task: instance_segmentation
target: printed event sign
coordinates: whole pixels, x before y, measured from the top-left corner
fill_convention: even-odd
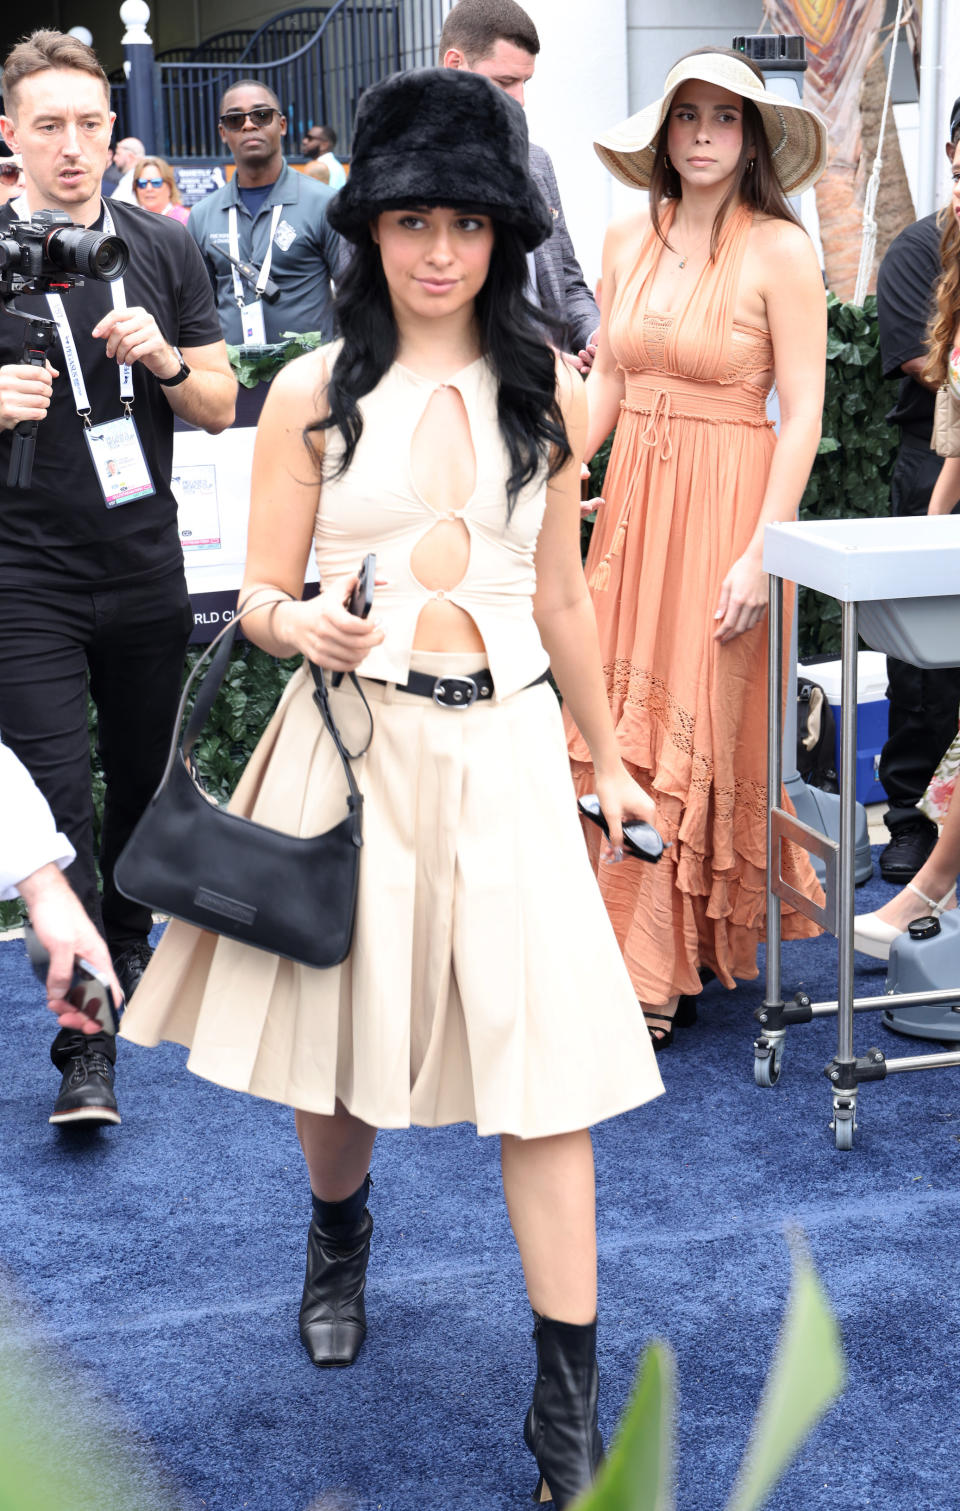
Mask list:
[[[197,165],[176,163],[175,168],[175,179],[184,205],[189,208],[202,199],[209,193],[224,186],[226,179],[222,168],[218,165]]]
[[[184,553],[187,583],[194,614],[193,642],[208,642],[232,616],[243,579],[246,551],[253,449],[256,432],[254,427],[237,426],[215,436],[196,429],[175,430],[172,478],[172,490],[177,501],[179,530]],[[308,584],[317,583],[316,566],[311,555],[306,578]]]
[[[172,478],[172,490],[177,501],[180,539],[185,555],[190,551],[220,549],[222,545],[220,530],[217,491],[217,469],[213,463],[184,464],[175,469]]]

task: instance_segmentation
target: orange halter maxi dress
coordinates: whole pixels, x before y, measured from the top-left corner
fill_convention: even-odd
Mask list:
[[[616,866],[597,865],[599,883],[638,998],[651,1007],[700,989],[698,967],[709,967],[727,987],[757,975],[756,950],[765,926],[767,621],[722,646],[715,638],[715,612],[723,578],[756,529],[776,440],[766,413],[767,388],[752,380],[772,370],[773,354],[769,333],[734,321],[737,288],[753,212],[744,206],[728,217],[714,263],[708,262],[683,310],[667,316],[648,309],[648,299],[662,244],[650,228],[635,266],[616,293],[609,320],[610,347],[625,378],[625,394],[586,566],[620,751],[630,770],[656,801],[658,828],[670,846],[657,866],[629,857]],[[577,795],[594,790],[595,778],[586,743],[568,715],[564,716]],[[805,853],[784,845],[784,877],[810,898],[823,898]],[[783,904],[783,937],[812,937],[819,929]],[[587,826],[587,839],[595,859],[599,845]],[[672,205],[663,216],[666,233],[674,215]]]

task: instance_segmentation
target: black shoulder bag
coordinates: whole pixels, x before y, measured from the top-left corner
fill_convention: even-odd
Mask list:
[[[360,752],[348,753],[330,710],[323,670],[310,663],[315,686],[314,699],[342,763],[347,785],[347,816],[330,831],[303,839],[275,830],[224,809],[201,788],[190,755],[208,716],[228,667],[237,623],[261,603],[241,610],[200,656],[183,690],[166,767],[159,786],[116,863],[113,880],[124,896],[196,926],[317,969],[337,965],[347,957],[352,943],[362,841],[362,798],[349,763],[368,749],[374,726],[369,707],[370,735]],[[182,741],[179,733],[193,683],[219,643],[219,648],[201,685]],[[350,677],[363,699],[357,679]]]

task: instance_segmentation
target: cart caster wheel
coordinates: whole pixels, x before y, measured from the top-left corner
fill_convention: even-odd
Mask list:
[[[836,1118],[834,1123],[835,1143],[837,1150],[844,1151],[849,1151],[853,1149],[854,1139],[854,1123],[852,1118]]]
[[[779,1081],[783,1049],[782,1043],[774,1046],[761,1042],[760,1046],[756,1049],[754,1063],[754,1072],[755,1084],[759,1087],[767,1088],[775,1086]]]

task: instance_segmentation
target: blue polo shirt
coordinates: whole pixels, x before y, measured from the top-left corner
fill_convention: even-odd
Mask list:
[[[225,187],[208,195],[192,208],[187,228],[200,249],[211,280],[222,330],[227,343],[241,344],[242,327],[230,263],[217,251],[229,252],[229,214],[232,206],[237,208],[240,257],[260,268],[267,253],[275,205],[282,206],[274,238],[270,276],[279,287],[280,296],[273,304],[263,303],[267,341],[279,341],[284,332],[320,331],[328,341],[333,336],[332,285],[340,257],[340,239],[326,221],[326,206],[334,194],[330,187],[297,172],[284,162],[279,176],[252,217],[238,192],[236,174]],[[251,302],[255,296],[253,290],[243,284],[244,302]]]

